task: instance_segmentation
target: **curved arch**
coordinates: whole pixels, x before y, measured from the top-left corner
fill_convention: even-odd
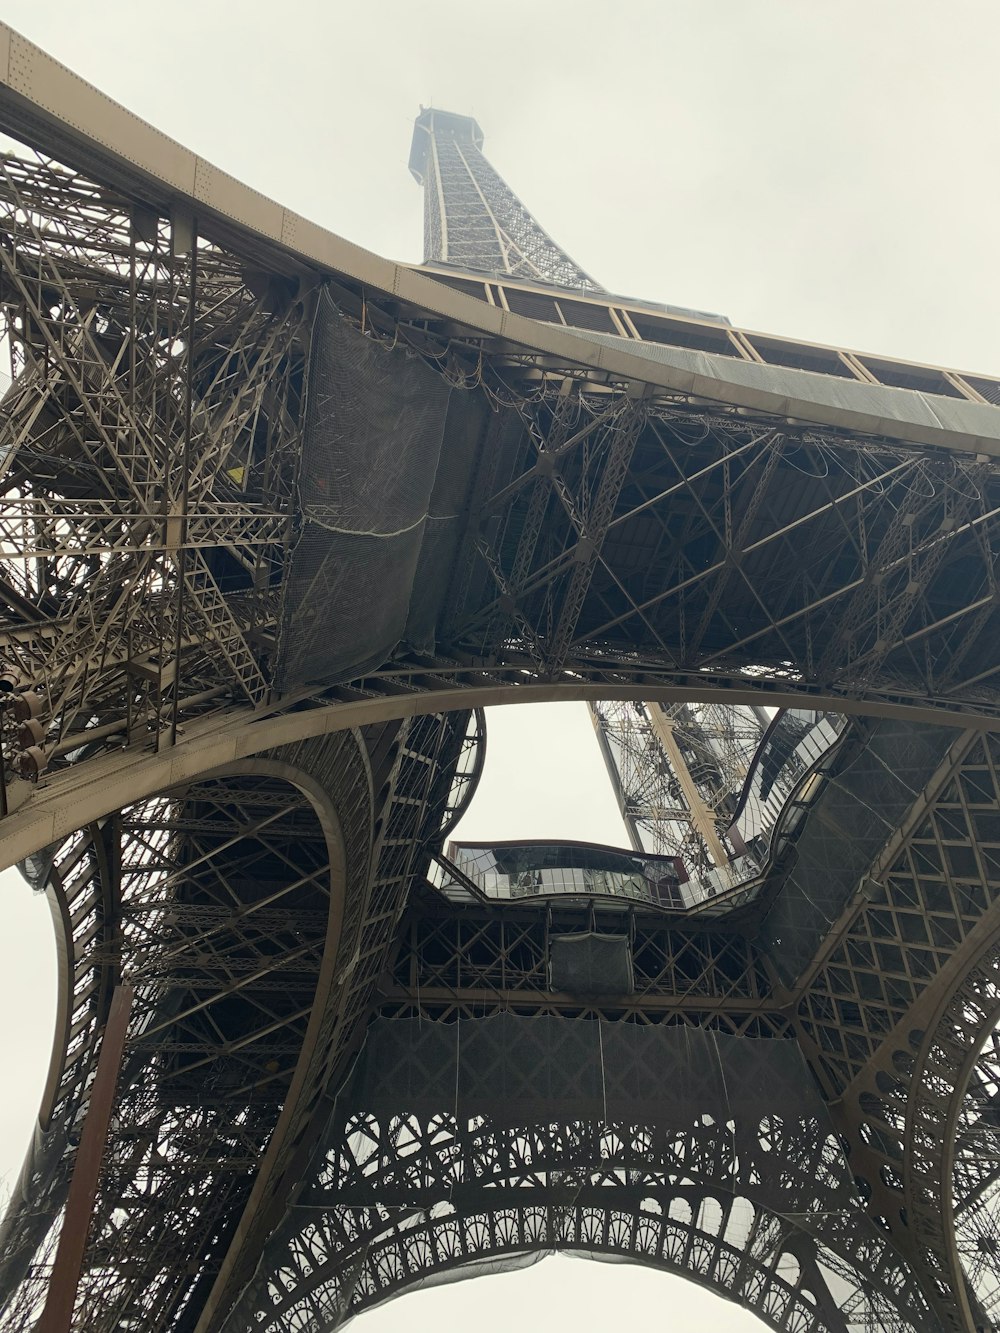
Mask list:
[[[401,909],[413,861],[447,805],[452,759],[464,735],[465,717],[457,714],[427,717],[405,727],[374,728],[365,736],[344,730],[206,769],[193,780],[166,788],[183,796],[183,815],[172,816],[163,796],[155,797],[156,813],[141,808],[134,831],[137,873],[152,872],[152,897],[125,886],[124,968],[147,1003],[134,1010],[119,1105],[76,1313],[87,1327],[118,1327],[120,1318],[155,1322],[190,1294],[191,1268],[165,1261],[159,1246],[135,1248],[135,1242],[176,1218],[188,1256],[206,1247],[208,1280],[218,1272],[220,1302],[284,1201],[285,1175],[302,1148],[302,1133],[325,1118],[318,1104],[360,1028],[391,937],[385,926]],[[9,1313],[13,1328],[27,1328],[46,1275],[47,1252],[18,1289]],[[325,853],[320,864],[295,821],[283,836],[285,850],[268,844],[268,829],[307,808]],[[188,852],[149,858],[151,828],[184,831]],[[321,867],[325,908],[321,922],[303,920],[301,886],[318,888]],[[144,921],[143,948],[129,948],[127,918],[137,910]],[[273,857],[306,855],[301,873],[291,861],[275,890]],[[330,874],[331,842],[350,881]],[[294,1049],[272,1050],[284,1030],[294,1037]],[[157,951],[157,922],[164,929],[166,952]],[[211,899],[216,873],[223,879],[217,905]],[[51,1220],[58,1214],[58,1191],[47,1202]],[[267,980],[275,970],[286,969],[275,986]],[[383,849],[379,829],[393,830]],[[213,868],[213,847],[223,858]],[[233,1001],[245,1011],[227,1013]]]
[[[11,1199],[0,1222],[0,1309],[4,1306],[28,1267],[33,1253],[43,1241],[57,1206],[39,1207],[40,1197],[58,1201],[67,1183],[65,1164],[66,1144],[82,1111],[120,963],[115,942],[117,891],[105,829],[92,825],[79,830],[24,868],[35,888],[45,893],[51,915],[57,963],[57,1001],[47,1073],[38,1114]]]
[[[977,1061],[1000,1020],[1000,907],[994,902],[952,961],[942,995],[910,1017],[910,1023],[927,1023],[897,1034],[897,1047],[887,1052],[894,1074],[878,1070],[859,1094],[861,1156],[875,1169],[868,1182],[886,1213],[886,1221],[924,1275],[927,1291],[945,1328],[957,1333],[971,1333],[989,1323],[976,1307],[977,1298],[966,1276],[958,1242],[956,1220],[963,1201],[957,1197],[957,1131]]]
[[[465,683],[422,693],[391,694],[327,703],[299,711],[271,712],[234,711],[190,724],[185,737],[172,748],[156,753],[124,750],[90,760],[83,771],[65,770],[37,790],[21,782],[21,803],[4,821],[0,868],[19,861],[71,832],[73,827],[97,820],[133,801],[198,778],[203,773],[272,748],[367,725],[449,711],[534,702],[587,701],[613,698],[658,701],[710,701],[718,697],[718,687],[665,686],[642,679],[631,685],[586,682],[570,672],[570,678],[544,684]],[[851,716],[882,715],[915,722],[988,732],[1000,730],[1000,717],[900,704],[875,709],[871,703],[825,696],[817,702]],[[802,696],[788,689],[776,694],[749,683],[726,691],[726,701],[735,704],[761,701],[793,703]]]
[[[72,839],[57,850],[44,884],[44,890],[52,915],[58,964],[57,1018],[47,1077],[38,1119],[40,1126],[48,1127],[54,1112],[73,1024],[74,992],[81,982],[74,969],[74,935],[79,933],[87,912],[94,911],[100,916],[101,946],[96,951],[95,967],[101,974],[95,979],[100,993],[92,1007],[98,1017],[97,1026],[101,1028],[109,1010],[118,961],[113,938],[119,903],[119,891],[109,842],[100,826],[92,825],[80,833],[88,846],[74,848]],[[79,903],[80,893],[73,895],[77,900],[71,908],[65,865],[76,869],[81,852],[90,854],[93,907]],[[64,1038],[60,1047],[60,1030]]]
[[[391,1151],[385,1142],[371,1143],[371,1161],[379,1164],[368,1190],[360,1193],[358,1179],[338,1178],[324,1207],[315,1193],[304,1198],[303,1222],[265,1266],[268,1275],[226,1326],[228,1333],[252,1327],[267,1332],[328,1333],[354,1315],[415,1287],[525,1262],[528,1256],[558,1251],[626,1259],[690,1278],[753,1311],[772,1328],[788,1331],[839,1330],[865,1315],[873,1326],[901,1331],[936,1327],[886,1240],[842,1196],[844,1183],[835,1179],[837,1143],[825,1144],[815,1125],[799,1126],[798,1186],[784,1182],[785,1206],[751,1157],[754,1133],[772,1134],[771,1117],[735,1136],[731,1126],[705,1117],[683,1130],[619,1124],[499,1127],[485,1122],[463,1134],[448,1114],[417,1124],[415,1117],[399,1117],[397,1169],[412,1181],[407,1204],[386,1176]],[[341,1153],[375,1128],[363,1115],[344,1123]],[[800,1191],[810,1191],[817,1213],[794,1202]],[[850,1226],[830,1222],[835,1198]],[[796,1173],[796,1158],[782,1155],[782,1164]],[[477,1161],[487,1176],[471,1177]]]
[[[265,1256],[258,1276],[225,1326],[227,1333],[291,1328],[326,1333],[354,1314],[414,1286],[556,1249],[623,1257],[694,1277],[753,1310],[776,1328],[841,1329],[861,1315],[880,1328],[937,1330],[937,1324],[899,1253],[863,1212],[837,1138],[813,1113],[768,1111],[731,1121],[674,1107],[658,1122],[559,1120],[555,1107],[533,1122],[508,1122],[450,1112],[399,1113],[343,1112],[329,1134],[317,1183],[306,1191]],[[792,1290],[808,1292],[808,1309],[792,1300]],[[771,1306],[772,1277],[784,1293]]]
[[[726,1224],[741,1205],[746,1209],[746,1231],[775,1246],[770,1259],[754,1257],[716,1231],[673,1220],[660,1208],[641,1208],[623,1215],[611,1207],[566,1209],[555,1216],[552,1210],[527,1208],[461,1218],[447,1215],[428,1220],[422,1232],[407,1234],[406,1248],[424,1246],[441,1256],[432,1277],[405,1276],[389,1298],[382,1295],[373,1274],[382,1279],[403,1275],[406,1263],[399,1237],[391,1237],[368,1253],[364,1271],[358,1275],[348,1316],[322,1325],[291,1316],[287,1322],[262,1326],[270,1333],[279,1328],[311,1333],[324,1333],[379,1304],[427,1284],[479,1276],[484,1268],[490,1272],[514,1268],[550,1252],[592,1258],[625,1260],[686,1279],[750,1311],[778,1333],[841,1333],[845,1326],[834,1311],[821,1307],[808,1283],[815,1273],[798,1265],[791,1251],[781,1245],[781,1220],[734,1196],[719,1213]],[[463,1256],[463,1230],[496,1238],[474,1261]],[[798,1268],[800,1280],[788,1281],[783,1270]]]
[[[1000,1299],[1000,1256],[997,1239],[1000,1228],[1000,1167],[996,1159],[998,1056],[1000,1048],[1000,1029],[992,1027],[980,1049],[957,1123],[953,1151],[952,1189],[955,1200],[954,1231],[960,1262],[985,1314],[993,1319]],[[1000,1016],[994,1011],[993,1022]]]
[[[4,1295],[9,1296],[20,1286],[9,1313],[15,1321],[21,1313],[28,1318],[35,1282],[22,1283],[24,1265],[18,1256],[31,1258],[51,1226],[59,1212],[72,1162],[71,1115],[73,1105],[67,1095],[68,1079],[83,1096],[90,1083],[104,1017],[97,1007],[90,1013],[87,1026],[89,1057],[80,1046],[82,1023],[74,1024],[73,1044],[66,1041],[66,1024],[57,1026],[52,1054],[50,1080],[41,1114],[51,1113],[48,1132],[35,1137],[47,1151],[40,1161],[37,1149],[30,1151],[22,1177],[19,1208],[16,1199],[4,1221]],[[178,794],[188,802],[204,802],[224,780],[276,783],[296,793],[297,801],[279,803],[277,821],[294,814],[302,802],[311,812],[322,840],[326,876],[325,894],[329,907],[323,919],[322,963],[317,974],[312,1010],[323,1007],[334,967],[346,895],[344,838],[340,820],[328,790],[313,774],[280,755],[260,756],[210,771],[182,787],[172,786],[150,798],[158,804]],[[113,841],[130,837],[116,819],[113,835],[104,837],[100,856],[92,858],[104,871],[100,884],[95,882],[90,898],[104,896],[103,911],[110,934],[119,941],[114,949],[105,948],[104,934],[92,932],[85,946],[67,936],[63,949],[68,964],[76,954],[75,966],[66,966],[70,988],[80,983],[79,967],[90,958],[101,975],[117,976],[121,965],[127,973],[139,969],[140,978],[148,973],[149,959],[136,951],[155,942],[148,932],[130,948],[128,923],[115,906],[119,898],[122,868],[110,865],[117,853]],[[151,1017],[169,1038],[171,1020],[154,1019],[158,1009],[162,1011],[163,997],[155,1000],[157,982],[151,992],[149,979],[140,983],[140,994],[146,994],[146,1003],[134,1015],[130,1039],[131,1048],[148,1047]],[[126,1057],[124,1100],[142,1098],[148,1055],[129,1074],[128,1061],[137,1062],[135,1054]],[[49,899],[55,902],[60,920],[73,925],[74,915],[66,901],[58,871],[49,874]],[[307,1029],[287,1093],[276,1109],[288,1112],[295,1085],[312,1043]],[[371,818],[369,782],[364,784],[366,812],[362,839],[367,847]],[[259,838],[260,830],[233,826],[237,836]],[[51,1115],[57,1096],[70,1110],[60,1117]],[[125,917],[137,909],[125,883]],[[73,835],[64,846],[74,849],[84,835]],[[184,1058],[160,1055],[152,1057],[161,1063]],[[140,822],[148,812],[149,799],[143,802]],[[189,978],[192,962],[180,974]],[[220,846],[232,845],[222,833]],[[253,791],[247,790],[247,799],[253,804]],[[317,870],[304,865],[314,878]],[[53,863],[59,867],[60,852]],[[100,836],[91,829],[91,838]],[[86,910],[94,911],[94,902]]]
[[[963,972],[962,981],[940,1006],[922,1041],[909,1090],[907,1116],[912,1148],[904,1160],[904,1184],[907,1207],[926,1266],[941,1290],[951,1295],[956,1304],[955,1329],[975,1330],[983,1325],[974,1305],[957,1245],[955,1185],[957,1127],[975,1066],[1000,1018],[1000,923],[994,910],[987,922],[991,929],[974,962]]]
[[[279,267],[285,253],[314,271],[343,275],[412,305],[522,347],[549,354],[558,364],[573,363],[592,367],[617,380],[658,383],[675,392],[848,428],[877,431],[898,438],[968,451],[972,446],[994,455],[999,451],[991,418],[983,411],[959,412],[949,399],[950,413],[931,412],[917,394],[891,413],[883,396],[867,384],[839,379],[830,387],[825,375],[803,374],[795,381],[800,397],[792,398],[785,380],[776,388],[761,367],[729,358],[717,369],[702,359],[642,355],[642,344],[602,341],[489,305],[436,280],[425,271],[386,260],[300,216],[217,169],[88,85],[86,99],[78,94],[75,76],[37,47],[4,26],[2,36],[16,38],[27,89],[44,89],[43,99],[0,85],[0,108],[6,130],[32,143],[44,136],[47,151],[85,157],[107,179],[145,199],[151,189],[170,200],[181,198],[198,216],[206,233],[226,246],[263,246],[274,254]],[[199,182],[197,198],[178,183]]]
[[[460,821],[469,808],[478,790],[484,772],[487,753],[487,733],[484,709],[479,706],[472,711],[456,768],[455,777],[448,795],[447,808],[440,832],[442,841],[447,839],[451,831]]]
[[[336,865],[331,857],[331,892],[325,942],[308,1023],[289,1086],[262,1159],[254,1177],[235,1235],[235,1245],[240,1243],[282,1165],[282,1155],[288,1140],[295,1130],[303,1101],[314,1095],[315,1065],[322,1046],[343,934],[348,885],[348,855],[342,825],[328,789],[310,776],[308,785],[324,812],[320,817],[329,838],[334,835],[340,856]],[[374,821],[374,795],[370,766],[365,764],[367,780],[365,787],[368,828]],[[297,771],[290,764],[271,761],[275,769],[285,771],[289,782]],[[243,764],[221,769],[221,773],[241,772]],[[359,753],[364,756],[364,747],[359,746]],[[254,761],[243,761],[252,767]]]

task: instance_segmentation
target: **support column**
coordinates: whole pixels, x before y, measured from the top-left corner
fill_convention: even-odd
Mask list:
[[[124,1048],[134,991],[130,985],[118,984],[114,993],[85,1117],[81,1139],[70,1185],[64,1217],[44,1310],[36,1328],[36,1333],[71,1333],[73,1312],[96,1195]]]
[[[716,830],[713,813],[702,798],[693,779],[673,733],[673,724],[660,704],[646,703],[646,707],[654,733],[665,751],[680,787],[695,829],[704,841],[714,866],[719,867],[727,865],[730,859]]]

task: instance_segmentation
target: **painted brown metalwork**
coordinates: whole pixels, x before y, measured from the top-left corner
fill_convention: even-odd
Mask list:
[[[995,1128],[1000,783],[997,600],[1000,420],[991,380],[742,334],[716,319],[608,298],[541,231],[482,156],[474,122],[426,113],[418,169],[430,184],[431,256],[489,273],[398,270],[323,233],[158,138],[52,69],[43,104],[22,71],[50,66],[15,34],[0,28],[0,124],[24,144],[0,155],[0,301],[13,378],[0,407],[2,854],[50,896],[61,952],[59,1028],[37,1133],[0,1236],[0,1295],[11,1330],[30,1329],[40,1311],[114,987],[137,992],[74,1310],[76,1327],[231,1333],[274,1325],[317,1333],[413,1284],[557,1248],[632,1258],[707,1283],[781,1330],[965,1330],[990,1326],[1000,1305]],[[687,804],[714,866],[738,854],[739,764],[753,782],[771,705],[836,716],[827,745],[798,758],[737,882],[677,902],[587,890],[554,898],[534,879],[507,903],[431,869],[483,766],[482,704],[558,697],[663,705],[649,762],[687,766]]]
[[[126,985],[115,989],[87,1108],[44,1308],[38,1325],[39,1333],[71,1333],[75,1305],[102,1161],[106,1149],[126,1038],[129,1013],[134,995],[132,988]]]

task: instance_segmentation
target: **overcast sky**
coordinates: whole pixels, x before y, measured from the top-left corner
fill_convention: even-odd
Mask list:
[[[413,119],[422,103],[477,116],[484,130],[486,154],[551,234],[595,278],[613,291],[723,313],[744,327],[988,373],[1000,372],[996,222],[1000,131],[996,68],[1000,23],[997,0],[643,0],[369,1],[368,5],[291,0],[276,4],[178,0],[157,7],[107,0],[0,0],[0,17],[140,115],[261,191],[372,250],[410,262],[422,258],[420,191],[405,170]],[[674,1279],[614,1266],[555,1261],[510,1277],[419,1293],[357,1324],[360,1333],[382,1333],[404,1321],[411,1333],[524,1326],[603,1330],[628,1318],[711,1333],[760,1328],[756,1321]],[[557,834],[613,840],[617,827],[582,707],[513,711],[494,729],[488,781],[466,830],[469,837]],[[14,992],[2,1005],[5,1093],[0,1099],[0,1171],[16,1171],[40,1089],[51,1028],[51,934],[44,902],[7,878],[0,885],[0,983]]]

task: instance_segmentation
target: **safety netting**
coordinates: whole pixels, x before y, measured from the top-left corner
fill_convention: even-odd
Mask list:
[[[351,678],[386,661],[401,642],[430,652],[453,563],[479,440],[490,410],[483,395],[452,388],[442,374],[409,349],[388,346],[358,331],[325,293],[321,296],[315,329],[299,483],[300,529],[286,586],[278,673],[281,690]]]
[[[863,883],[882,848],[919,796],[955,737],[948,728],[925,726],[885,718],[857,733],[830,774],[796,843],[793,864],[761,930],[760,939],[783,980],[790,985],[812,958],[820,942]]]
[[[329,1333],[355,1314],[408,1289],[515,1268],[554,1251],[636,1262],[688,1275],[756,1312],[781,1333],[908,1333],[940,1331],[902,1258],[866,1212],[826,1109],[796,1043],[678,1026],[505,1013],[450,1023],[380,1017],[373,1022],[353,1076],[341,1091],[303,1187],[266,1251],[257,1275],[226,1326],[227,1333]]]
[[[785,1117],[826,1120],[826,1111],[799,1049],[794,1042],[742,1037],[689,1026],[628,1024],[604,1020],[574,1021],[553,1015],[523,1016],[508,1012],[456,1023],[382,1018],[373,1021],[348,1099],[352,1104],[378,1114],[453,1112],[459,1119],[487,1114],[494,1123],[519,1124],[562,1118],[680,1123],[705,1114],[727,1123],[737,1119],[755,1124],[766,1113],[780,1111]]]

